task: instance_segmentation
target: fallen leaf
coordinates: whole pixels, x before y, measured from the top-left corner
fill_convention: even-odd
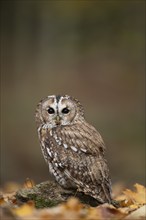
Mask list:
[[[142,220],[146,219],[146,205],[143,206],[129,214],[128,216],[123,219],[126,220],[124,219],[129,220],[131,220],[132,218],[132,220],[136,219],[136,220],[140,219],[144,219]]]
[[[146,204],[146,188],[143,186],[139,184],[135,184],[134,187],[136,188],[136,192],[132,191],[128,189],[127,189],[123,192],[126,197],[134,203],[132,204],[136,203],[141,205]]]
[[[77,198],[72,197],[70,198],[69,198],[66,204],[66,207],[69,211],[69,209],[77,211],[81,209],[83,206]]]
[[[15,214],[17,216],[22,217],[27,216],[31,214],[32,214],[35,209],[34,203],[32,202],[28,202],[30,203],[27,203],[17,208],[15,208],[11,209],[14,215]]]
[[[26,189],[31,188],[35,185],[34,181],[28,178],[27,178],[24,184],[24,188],[28,188]]]
[[[4,205],[5,203],[5,202],[4,198],[2,194],[0,194],[0,206]]]
[[[100,211],[101,213],[102,218],[100,219],[111,219],[115,218],[119,220],[126,216],[127,214],[116,208],[112,205],[106,204],[104,204],[102,205],[98,207],[97,206],[97,211]]]
[[[136,219],[134,220],[142,219],[146,219],[146,206],[143,206],[143,204],[146,204],[146,188],[139,184],[134,184],[135,190],[125,189],[122,194],[120,193],[121,189],[120,183],[119,186],[119,192],[118,191],[118,184],[115,195],[119,193],[118,197],[115,198],[119,200],[119,209],[110,204],[103,204],[96,207],[92,207],[82,204],[78,199],[73,197],[69,198],[66,202],[63,202],[56,206],[52,208],[36,209],[34,202],[30,201],[26,203],[26,201],[23,205],[15,198],[16,192],[10,193],[5,193],[5,190],[0,196],[0,203],[4,218],[8,217],[16,219],[27,220],[25,219],[46,220],[58,220],[56,219],[65,220],[106,220],[114,219],[119,220],[129,220]],[[31,180],[27,179],[25,186],[25,188],[32,188],[34,184]],[[9,214],[6,213],[9,212]]]

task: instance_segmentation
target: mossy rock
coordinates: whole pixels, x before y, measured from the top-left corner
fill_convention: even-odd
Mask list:
[[[31,188],[25,188],[20,190],[16,193],[16,197],[18,201],[22,202],[26,202],[30,200],[33,200],[35,204],[36,208],[40,208],[49,207],[55,206],[62,202],[64,202],[70,197],[77,197],[82,203],[87,204],[91,206],[98,206],[99,204],[99,202],[97,200],[90,196],[83,194],[85,193],[74,191],[70,191],[62,189],[56,182],[51,181],[47,181],[39,184]]]

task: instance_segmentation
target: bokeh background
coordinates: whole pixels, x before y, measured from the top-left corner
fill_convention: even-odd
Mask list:
[[[144,124],[145,112],[145,94],[144,92],[145,82],[145,1],[140,0],[112,1],[23,1],[1,1],[1,181],[2,184],[11,181],[23,183],[27,177],[31,178],[37,183],[47,180],[49,177],[48,172],[48,168],[44,161],[40,148],[34,118],[34,114],[37,103],[45,96],[53,94],[69,94],[79,99],[84,106],[87,121],[93,124],[102,135],[107,147],[107,155],[113,183],[122,182],[128,185],[132,185],[137,182],[143,184],[145,180],[145,150],[144,146],[145,142]]]

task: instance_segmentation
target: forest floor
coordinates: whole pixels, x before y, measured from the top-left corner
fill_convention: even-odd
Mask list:
[[[146,219],[146,188],[138,183],[134,185],[133,189],[124,189],[121,183],[113,185],[113,198],[116,202],[117,206],[112,205],[107,203],[99,205],[93,204],[95,205],[91,206],[90,201],[88,205],[86,200],[84,204],[83,198],[76,195],[72,195],[65,197],[65,195],[61,194],[61,188],[56,185],[56,184],[49,181],[36,185],[30,180],[26,180],[25,184],[21,186],[15,183],[10,183],[6,185],[1,189],[0,198],[0,202],[1,220],[24,220],[28,219],[41,220],[102,220],[122,220],[131,220]]]

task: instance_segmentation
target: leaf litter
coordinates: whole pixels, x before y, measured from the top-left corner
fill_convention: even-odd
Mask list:
[[[141,219],[146,219],[146,188],[143,186],[137,183],[134,186],[134,190],[128,189],[123,190],[121,194],[118,190],[117,191],[118,186],[115,187],[118,194],[115,192],[114,194],[114,186],[113,191],[114,199],[119,203],[119,207],[117,208],[111,204],[107,204],[107,203],[100,205],[96,207],[91,207],[88,205],[82,204],[77,198],[73,197],[69,198],[66,202],[62,202],[62,203],[54,207],[50,208],[46,208],[36,209],[34,201],[29,201],[21,203],[17,200],[15,196],[17,191],[19,187],[30,188],[35,185],[33,181],[29,180],[26,180],[25,185],[21,186],[15,183],[10,183],[5,187],[1,190],[0,197],[0,201],[1,219],[16,220],[14,219],[21,220],[31,219],[38,220],[87,220],[122,220],[120,219],[126,220],[130,220],[134,219],[136,220]],[[120,183],[118,188],[121,189]]]

